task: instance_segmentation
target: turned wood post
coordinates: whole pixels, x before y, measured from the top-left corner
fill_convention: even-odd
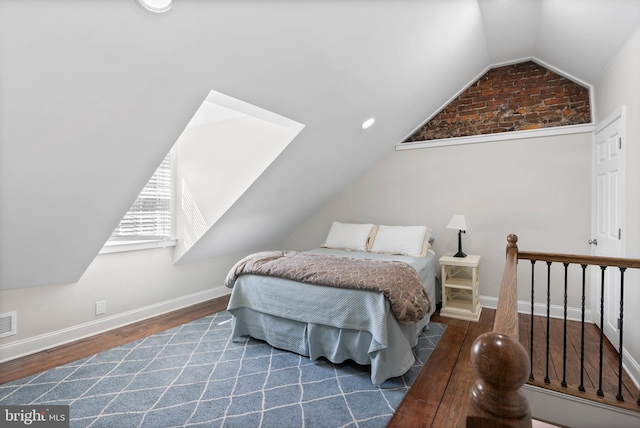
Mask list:
[[[471,391],[470,400],[467,413],[467,427],[531,427],[531,411],[526,397],[520,388],[526,383],[529,375],[529,360],[527,352],[517,340],[503,334],[492,332],[488,332],[478,337],[473,345],[471,353],[471,362],[477,374],[478,378]]]
[[[478,377],[471,390],[467,412],[467,427],[531,427],[532,421],[529,404],[521,388],[527,381],[530,371],[530,364],[528,354],[518,339],[517,290],[517,235],[508,235],[507,255],[495,319],[492,331],[479,336],[474,342],[471,352],[471,363]]]

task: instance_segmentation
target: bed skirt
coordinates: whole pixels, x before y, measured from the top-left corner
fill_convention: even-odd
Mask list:
[[[419,336],[429,323],[429,316],[413,325],[399,324],[392,315],[387,320],[387,345],[380,343],[368,331],[339,328],[327,325],[309,323],[288,319],[242,307],[230,310],[233,316],[233,329],[232,336],[234,340],[247,336],[262,340],[274,347],[296,353],[308,357],[313,360],[323,357],[334,363],[341,363],[347,360],[351,360],[361,365],[371,365],[371,380],[374,385],[380,385],[386,380],[403,374],[411,368],[415,361],[413,349],[417,344]]]

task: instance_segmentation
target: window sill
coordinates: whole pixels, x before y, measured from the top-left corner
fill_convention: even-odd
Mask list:
[[[133,241],[128,241],[110,242],[106,243],[100,251],[99,254],[105,254],[121,252],[132,251],[157,248],[174,247],[177,245],[177,239],[170,239],[166,240]]]

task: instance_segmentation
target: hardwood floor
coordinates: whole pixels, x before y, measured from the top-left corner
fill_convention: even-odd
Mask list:
[[[389,427],[464,427],[469,392],[476,377],[470,362],[470,349],[477,336],[492,329],[495,310],[484,308],[479,323],[441,317],[437,311],[431,321],[448,325],[444,335],[390,422]],[[580,376],[579,367],[580,332],[578,323],[568,324],[567,365],[566,378],[569,388],[559,386],[562,379],[562,321],[552,320],[550,333],[553,340],[549,361],[549,385],[543,382],[546,372],[546,322],[544,318],[534,317],[534,378],[532,384],[640,412],[640,407],[635,402],[638,397],[638,391],[628,377],[624,376],[623,391],[625,402],[616,402],[617,384],[617,352],[606,341],[603,368],[603,388],[605,399],[596,396],[598,366],[597,353],[590,352],[585,364],[588,373],[584,378],[585,394],[577,391]],[[26,377],[165,330],[226,309],[228,300],[228,296],[196,305],[52,349],[0,364],[0,384]],[[585,350],[599,349],[599,331],[594,325],[587,325],[585,331]],[[529,315],[520,315],[520,339],[525,349],[529,350]]]
[[[388,426],[396,428],[410,427],[465,427],[466,408],[470,389],[477,378],[470,362],[470,349],[477,336],[492,329],[495,310],[484,308],[478,323],[442,317],[437,313],[433,315],[432,321],[447,324],[445,333]],[[565,376],[568,387],[562,387],[562,324],[561,320],[551,320],[550,329],[551,342],[549,364],[549,384],[544,382],[546,371],[546,318],[534,317],[534,379],[529,384],[634,411],[640,413],[640,407],[636,402],[639,392],[625,372],[623,379],[624,402],[617,402],[616,397],[618,381],[617,374],[618,354],[610,344],[605,341],[603,371],[603,384],[604,398],[597,397],[599,330],[594,324],[585,325],[585,350],[589,353],[584,362],[587,372],[584,377],[585,393],[577,390],[580,377],[580,323],[568,322],[567,371]],[[519,318],[520,341],[528,352],[530,341],[530,316],[521,314]]]
[[[468,395],[476,377],[470,362],[470,349],[476,337],[483,333],[491,330],[495,311],[483,309],[480,319],[477,323],[442,317],[436,312],[432,317],[432,321],[448,325],[436,348],[405,398],[397,410],[388,427],[456,427],[465,425],[466,411]]]
[[[226,309],[229,296],[220,298],[194,305],[187,308],[175,311],[74,342],[4,363],[0,364],[0,384],[6,383],[60,366],[145,337],[177,326]]]
[[[546,318],[535,316],[533,323],[534,327],[533,370],[534,379],[529,381],[529,384],[634,411],[640,412],[640,407],[637,403],[639,391],[624,370],[622,378],[622,390],[623,402],[617,401],[618,387],[618,353],[605,336],[603,345],[602,391],[605,397],[597,397],[597,391],[600,385],[599,374],[599,359],[600,331],[595,324],[585,324],[585,358],[584,363],[585,369],[581,379],[586,392],[579,392],[578,387],[581,382],[580,360],[581,342],[581,328],[579,322],[567,321],[566,363],[563,362],[563,321],[559,319],[550,319],[550,345],[548,361],[546,354]],[[519,318],[520,334],[520,341],[529,354],[530,351],[530,315],[520,314]],[[566,388],[561,385],[563,378],[566,382]],[[544,381],[548,375],[549,383]]]

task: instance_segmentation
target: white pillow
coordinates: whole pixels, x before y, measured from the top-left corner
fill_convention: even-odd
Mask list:
[[[370,251],[375,253],[390,254],[396,254],[412,256],[425,256],[429,247],[429,241],[431,234],[431,230],[425,226],[391,226],[379,225],[372,244]]]
[[[322,247],[358,251],[366,251],[369,239],[374,225],[372,224],[360,224],[333,222],[327,237]]]

